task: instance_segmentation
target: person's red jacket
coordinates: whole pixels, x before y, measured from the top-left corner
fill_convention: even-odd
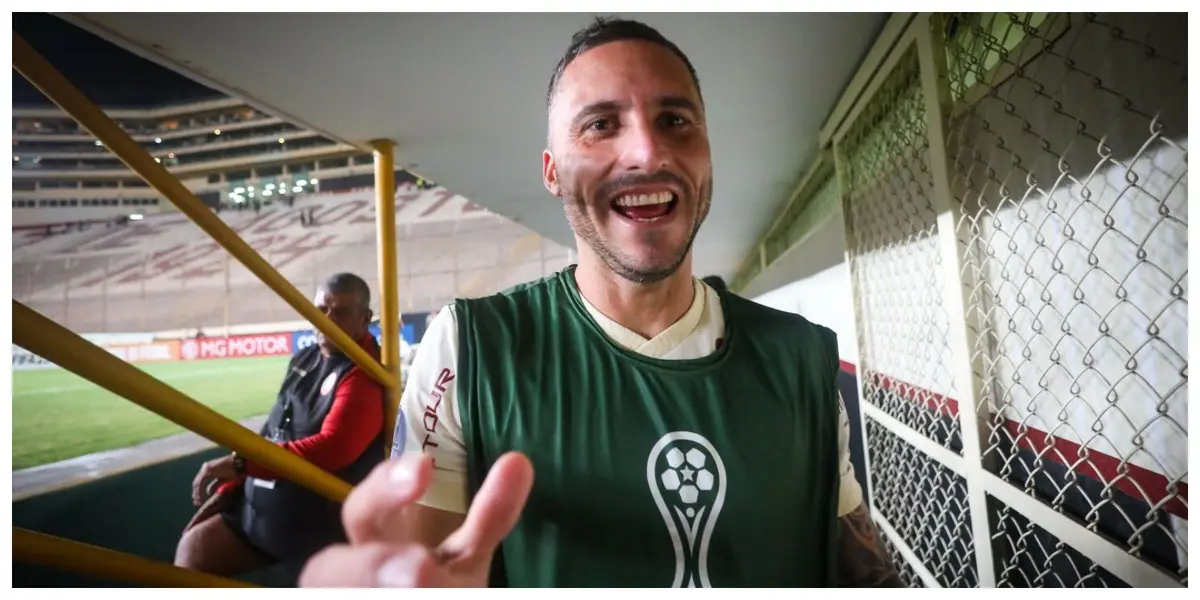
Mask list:
[[[321,431],[314,435],[289,442],[278,443],[281,447],[298,455],[328,472],[335,472],[348,466],[364,452],[369,444],[382,431],[384,416],[384,388],[356,365],[339,380],[331,407],[322,424]],[[276,479],[277,475],[265,468],[247,461],[245,473],[249,476],[262,479]],[[368,333],[358,343],[375,358],[379,359],[379,348],[373,337]],[[226,481],[217,490],[218,494],[233,490],[243,481]]]

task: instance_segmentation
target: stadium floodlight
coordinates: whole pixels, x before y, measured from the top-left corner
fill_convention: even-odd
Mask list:
[[[296,187],[294,187],[292,191],[295,193],[299,193],[303,192],[303,188],[302,188],[298,186]]]
[[[296,182],[296,186],[301,187],[305,186],[307,183],[307,181],[302,179]]]
[[[15,162],[19,162],[20,158],[19,156],[13,156],[13,161]]]
[[[248,188],[247,189],[252,192],[255,190],[255,186],[254,185],[250,185],[246,187]]]
[[[235,195],[236,194],[241,194],[245,192],[245,188],[241,187],[239,187],[234,190]]]
[[[156,164],[157,163],[161,163],[162,161],[163,160],[159,157],[155,157]]]
[[[273,183],[267,183],[264,189],[268,190],[272,190],[277,186]]]
[[[219,129],[214,129],[213,133],[215,134],[213,135],[221,135],[221,130]]]
[[[142,220],[144,215],[140,214],[135,214],[137,213],[129,215],[129,219],[135,221]]]
[[[278,139],[278,143],[283,144],[286,142],[285,138],[281,137],[279,138]]]
[[[157,144],[161,144],[162,142],[162,138],[160,137],[156,137],[155,139],[155,143]]]
[[[101,141],[97,140],[95,142],[96,147],[97,146],[103,146],[103,144]]]
[[[318,179],[316,178],[312,178],[310,181],[310,183],[315,185],[316,184],[318,183]]]
[[[262,195],[265,197],[270,196],[274,193],[269,189],[264,191],[263,190]]]

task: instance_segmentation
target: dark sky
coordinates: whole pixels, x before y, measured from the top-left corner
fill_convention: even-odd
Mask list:
[[[151,107],[173,102],[199,100],[216,97],[220,94],[176,73],[130,53],[54,16],[44,13],[13,13],[13,31],[28,43],[94,102],[105,107]],[[51,102],[17,72],[13,70],[13,107],[52,106]]]

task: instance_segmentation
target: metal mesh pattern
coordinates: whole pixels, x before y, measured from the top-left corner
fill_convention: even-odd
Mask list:
[[[989,501],[998,510],[993,510],[991,516],[994,545],[997,549],[997,586],[1025,588],[1128,587],[1117,578],[1012,509],[989,497]]]
[[[958,15],[946,22],[947,59],[953,96],[959,99],[947,132],[953,190],[963,212],[957,233],[968,249],[964,266],[975,286],[968,301],[967,320],[978,332],[975,351],[984,364],[982,404],[991,416],[984,460],[1000,477],[1125,546],[1131,554],[1171,570],[1186,583],[1187,369],[1187,237],[1186,22],[1177,15],[992,15]],[[1076,574],[1061,580],[1045,571],[1062,551],[1021,540],[1023,550],[1037,555],[1005,565],[1007,585],[1092,585],[1094,571],[1069,564]],[[1027,540],[1029,526],[1007,539]]]
[[[838,145],[840,176],[848,196],[846,214],[851,275],[857,291],[859,365],[865,399],[912,428],[955,451],[961,451],[958,420],[954,418],[953,377],[950,369],[951,353],[948,345],[949,319],[942,305],[943,276],[933,201],[933,186],[929,167],[925,115],[915,51],[910,51],[889,76]]]
[[[973,539],[965,480],[919,451],[869,417],[866,421],[873,509],[883,515],[943,587],[976,587],[978,580],[975,564]]]
[[[911,588],[924,588],[924,584],[913,568],[900,553],[890,539],[885,535],[881,536],[884,543],[885,548],[893,561],[904,587]]]

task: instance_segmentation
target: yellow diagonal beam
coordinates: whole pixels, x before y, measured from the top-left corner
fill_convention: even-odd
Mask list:
[[[17,301],[12,300],[13,343],[218,444],[231,449],[273,472],[336,502],[343,501],[351,489],[350,485],[295,454],[267,441],[250,430],[218,413],[149,375]]]
[[[393,390],[399,387],[399,378],[386,369],[326,316],[318,310],[311,300],[301,293],[177,179],[171,174],[99,108],[89,100],[26,42],[14,32],[13,37],[13,65],[15,69],[94,136],[133,171],[165,197],[323,334],[375,380]]]
[[[19,528],[13,527],[12,540],[14,561],[82,573],[104,579],[143,585],[156,588],[202,587],[209,588],[258,587],[252,584],[193,571],[141,557]]]

